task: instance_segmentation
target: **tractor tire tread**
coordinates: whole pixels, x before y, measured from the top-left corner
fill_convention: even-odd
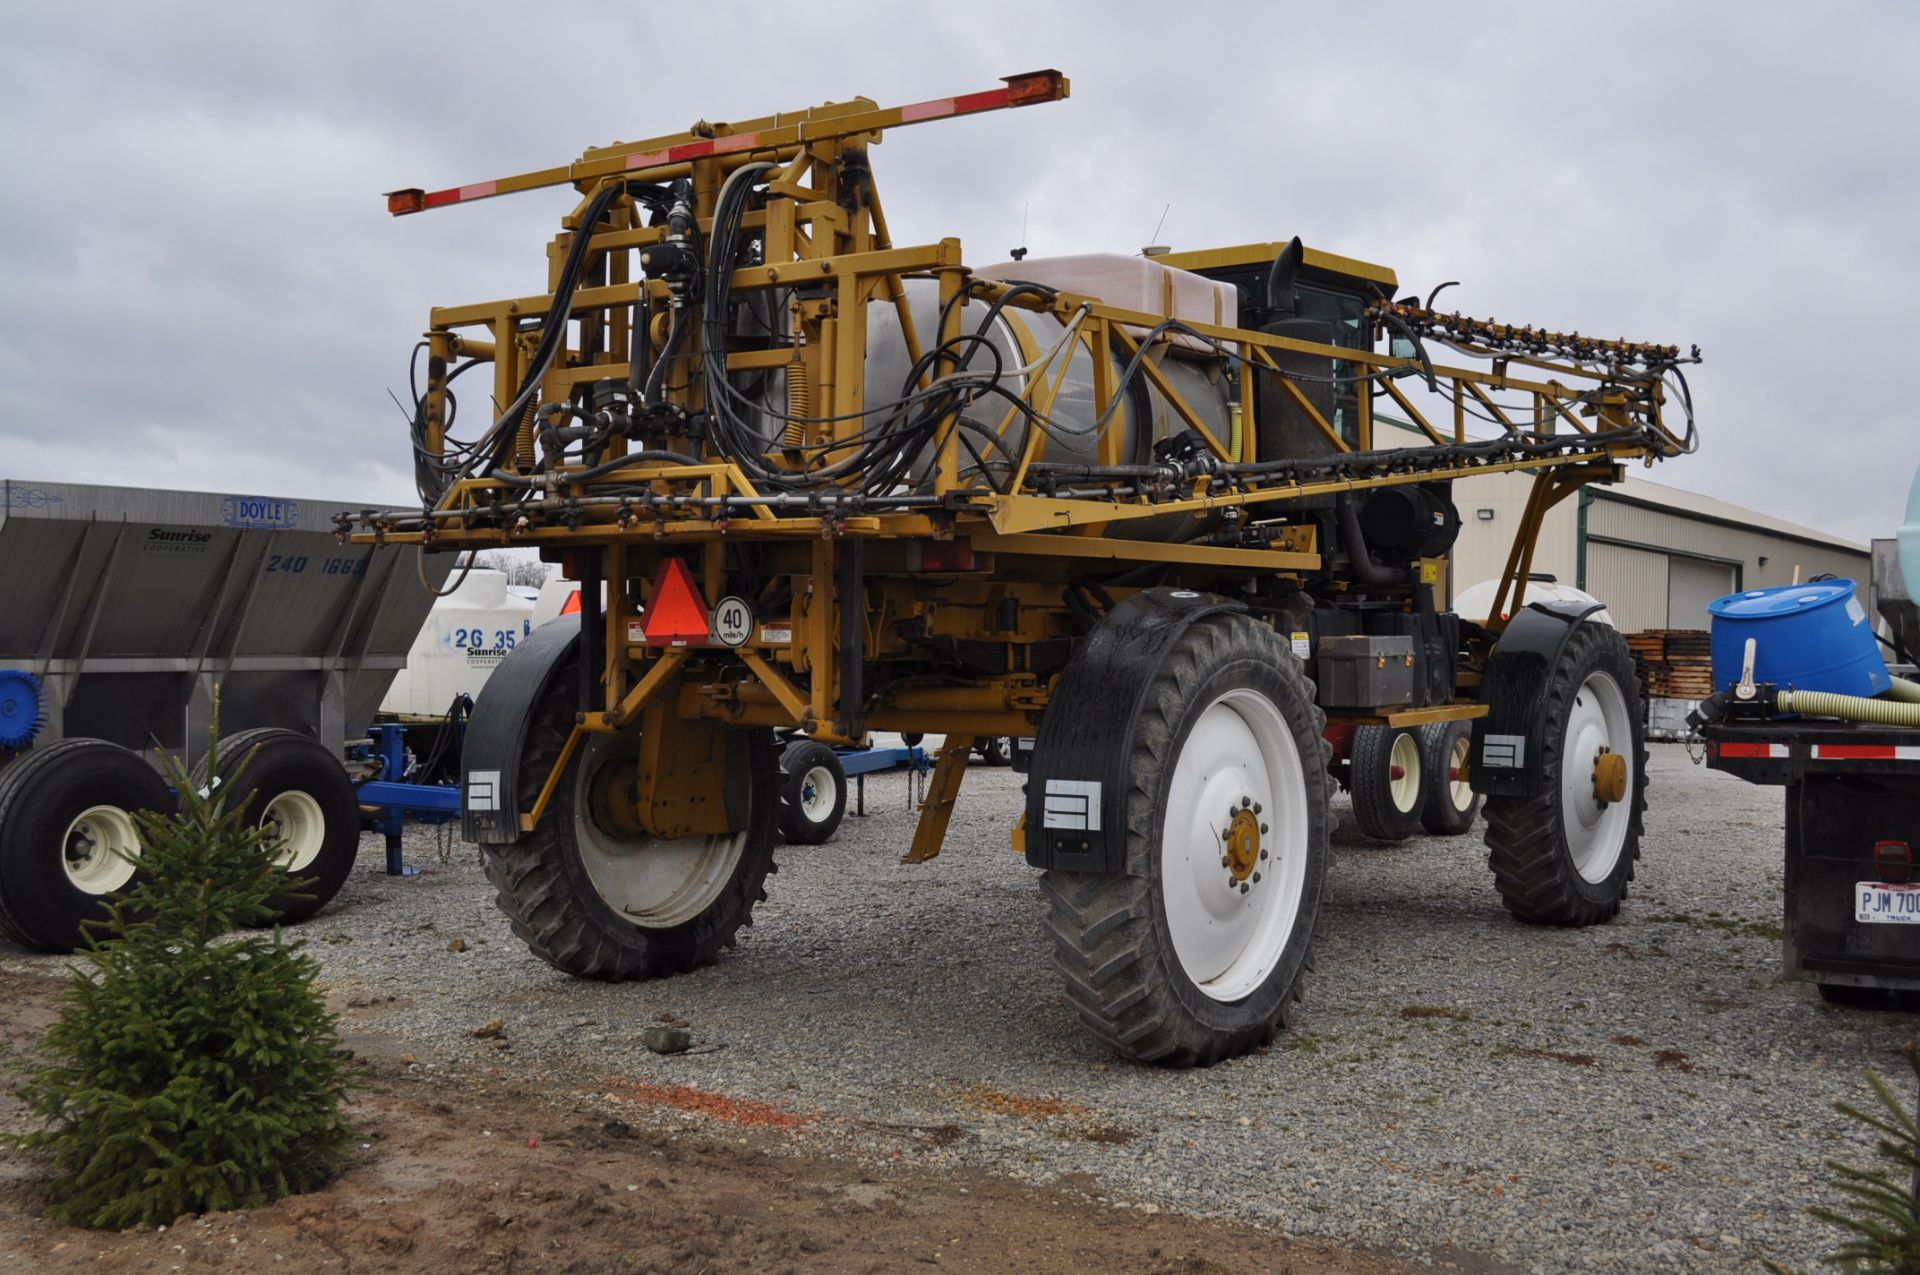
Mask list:
[[[670,929],[648,929],[619,919],[592,892],[592,885],[570,879],[564,862],[573,852],[564,844],[565,800],[558,796],[541,823],[512,843],[485,845],[485,869],[499,908],[507,915],[512,932],[547,964],[576,977],[606,981],[630,981],[683,974],[715,961],[749,919],[755,902],[765,899],[763,883],[772,870],[777,798],[771,787],[777,773],[767,733],[756,732],[751,745],[756,788],[751,826],[740,862],[720,897],[695,919]],[[558,756],[573,722],[573,709],[553,690],[536,714],[522,752],[529,759],[520,769],[521,809],[531,809],[553,759]],[[570,686],[574,672],[569,665],[555,676],[556,687]]]
[[[1649,757],[1630,652],[1617,631],[1601,623],[1578,624],[1548,681],[1541,749],[1542,772],[1547,791],[1528,797],[1489,796],[1484,803],[1488,862],[1505,907],[1517,919],[1532,924],[1579,928],[1604,923],[1617,915],[1635,873],[1647,804]],[[1629,820],[1618,864],[1606,883],[1588,883],[1580,876],[1566,847],[1558,777],[1565,743],[1564,728],[1571,701],[1595,663],[1608,663],[1624,698],[1632,738],[1634,779]]]
[[[1185,977],[1157,921],[1151,876],[1160,836],[1157,781],[1175,762],[1175,732],[1197,684],[1219,669],[1245,661],[1275,671],[1310,718],[1313,738],[1319,739],[1325,723],[1303,666],[1266,626],[1246,616],[1230,614],[1203,618],[1182,635],[1152,683],[1136,726],[1126,798],[1127,869],[1114,875],[1049,870],[1042,877],[1055,960],[1069,1006],[1094,1035],[1115,1052],[1136,1061],[1176,1067],[1205,1067],[1264,1045],[1291,1020],[1308,964],[1295,973],[1271,1012],[1225,1029],[1198,1021],[1167,981]],[[1325,842],[1326,743],[1301,763],[1309,785],[1320,783],[1320,819],[1309,827]],[[1300,924],[1313,926],[1318,910],[1318,879],[1309,879]]]
[[[1398,810],[1392,795],[1391,759],[1395,741],[1404,731],[1382,726],[1361,726],[1356,730],[1352,747],[1350,778],[1352,809],[1358,826],[1363,835],[1378,841],[1397,842],[1407,839],[1420,825],[1420,801],[1409,811]]]

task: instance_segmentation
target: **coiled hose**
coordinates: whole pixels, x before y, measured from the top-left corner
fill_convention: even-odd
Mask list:
[[[1871,724],[1920,727],[1920,685],[1896,677],[1893,681],[1894,700],[1887,700],[1814,691],[1781,690],[1777,693],[1776,702],[1778,711]]]

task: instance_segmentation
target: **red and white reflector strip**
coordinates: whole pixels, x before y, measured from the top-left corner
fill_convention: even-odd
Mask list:
[[[762,134],[758,131],[672,146],[663,150],[636,154],[626,158],[623,167],[630,171],[755,149],[761,144]]]
[[[1870,761],[1893,760],[1920,760],[1920,746],[1903,745],[1831,744],[1815,744],[1812,748],[1812,757],[1818,760],[1853,760]]]
[[[1746,759],[1787,759],[1790,754],[1789,746],[1780,743],[1719,742],[1713,746],[1717,756],[1723,758]]]
[[[1059,70],[1045,69],[1003,78],[1004,88],[932,100],[897,108],[898,122],[904,124],[1058,100],[1068,96],[1069,82]],[[769,129],[688,142],[654,151],[631,155],[620,161],[624,170],[630,172],[756,149],[801,144],[827,136],[848,136],[846,118]],[[488,181],[432,192],[414,188],[388,192],[388,211],[397,216],[500,194],[498,181]],[[508,180],[511,190],[561,184],[560,169]],[[861,113],[853,119],[874,130],[890,126],[883,111]]]

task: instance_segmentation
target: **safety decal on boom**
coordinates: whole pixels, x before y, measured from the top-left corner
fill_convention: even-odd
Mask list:
[[[1101,782],[1057,779],[1047,780],[1045,792],[1043,828],[1073,831],[1100,831],[1100,814]]]

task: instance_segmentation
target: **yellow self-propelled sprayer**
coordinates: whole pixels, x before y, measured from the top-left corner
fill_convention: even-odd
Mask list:
[[[446,551],[531,546],[581,584],[582,613],[534,632],[491,677],[465,739],[465,817],[516,930],[542,958],[576,975],[623,980],[691,970],[734,942],[771,873],[786,756],[888,730],[945,734],[907,863],[937,856],[974,738],[1016,737],[1028,791],[1011,846],[1042,872],[1058,966],[1078,1015],[1123,1055],[1167,1064],[1206,1064],[1268,1041],[1296,999],[1326,872],[1330,766],[1368,802],[1426,792],[1435,831],[1462,831],[1485,795],[1491,865],[1508,908],[1526,921],[1580,925],[1614,914],[1637,856],[1646,777],[1638,687],[1624,642],[1576,609],[1514,608],[1544,513],[1580,485],[1694,446],[1679,349],[1478,321],[1395,296],[1391,270],[1285,241],[1142,257],[1100,254],[969,267],[957,240],[896,244],[868,156],[890,128],[1066,98],[1067,78],[1042,70],[987,91],[884,110],[863,99],[590,150],[569,166],[445,190],[390,193],[396,215],[535,188],[572,186],[581,197],[549,249],[545,293],[433,311],[411,431],[422,509],[365,514],[343,533]],[[1451,480],[1500,470],[1532,473],[1532,494],[1489,617],[1447,611],[1446,558],[1458,529]],[[1424,437],[1417,446],[1379,445],[1373,413],[1384,401]]]

